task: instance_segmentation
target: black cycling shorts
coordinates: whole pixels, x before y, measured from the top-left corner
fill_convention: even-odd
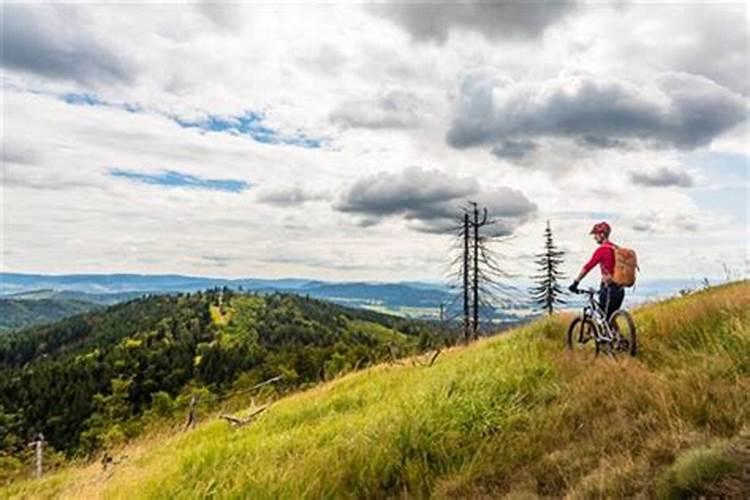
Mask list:
[[[599,304],[602,310],[606,313],[606,317],[609,319],[613,313],[621,307],[624,300],[624,288],[615,284],[604,284],[603,282],[599,292]]]

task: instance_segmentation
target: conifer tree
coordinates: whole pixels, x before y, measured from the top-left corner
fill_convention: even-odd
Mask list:
[[[565,300],[561,297],[563,293],[563,289],[559,284],[565,277],[559,268],[563,262],[563,258],[564,252],[558,249],[554,242],[552,231],[548,219],[544,235],[544,252],[537,254],[535,262],[538,266],[538,274],[532,277],[536,282],[536,286],[531,289],[532,300],[535,305],[548,314],[552,314],[556,305],[565,305]]]

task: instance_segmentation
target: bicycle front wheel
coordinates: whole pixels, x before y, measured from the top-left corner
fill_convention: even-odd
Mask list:
[[[637,355],[637,340],[635,323],[629,312],[625,310],[617,310],[611,317],[610,322],[612,329],[619,337],[617,344],[615,347],[617,351],[629,353],[632,357]]]
[[[577,350],[586,349],[587,345],[596,348],[597,342],[599,335],[598,326],[591,319],[582,317],[576,317],[571,323],[568,329],[566,340],[566,345],[569,350]]]

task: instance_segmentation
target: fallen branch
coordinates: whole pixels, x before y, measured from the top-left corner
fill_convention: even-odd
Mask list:
[[[426,362],[420,361],[422,360],[418,358],[414,358],[413,363],[414,366],[426,366],[431,367],[434,363],[437,358],[440,354],[441,353],[441,349],[437,349],[432,355],[429,361],[430,362]]]
[[[243,418],[225,414],[220,414],[219,418],[226,420],[234,427],[240,427],[249,424],[253,420],[261,413],[266,410],[267,405],[256,410],[248,416]]]
[[[266,385],[271,384],[280,380],[283,378],[283,375],[279,375],[252,386],[249,390],[257,389]]]

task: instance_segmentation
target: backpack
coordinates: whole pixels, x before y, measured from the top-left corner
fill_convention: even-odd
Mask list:
[[[636,270],[638,270],[637,257],[634,250],[617,246],[614,248],[615,258],[615,268],[613,278],[613,282],[618,285],[624,287],[631,287],[635,284],[636,278]]]

